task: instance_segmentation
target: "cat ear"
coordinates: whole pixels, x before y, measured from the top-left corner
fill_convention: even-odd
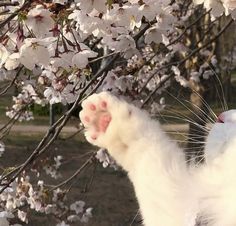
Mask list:
[[[220,123],[227,123],[225,122],[229,123],[233,123],[235,122],[236,124],[236,110],[228,110],[230,111],[226,111],[222,113],[218,116],[217,122]]]

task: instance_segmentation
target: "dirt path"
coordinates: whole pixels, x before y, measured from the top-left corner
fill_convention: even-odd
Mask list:
[[[13,132],[31,133],[45,133],[49,128],[49,126],[31,125],[14,125],[11,130]],[[180,132],[187,131],[188,129],[188,124],[167,124],[162,126],[165,131],[176,131]],[[65,133],[74,133],[78,131],[78,128],[71,126],[67,126],[63,128],[62,132]],[[1,129],[4,125],[5,124],[0,124],[0,127]]]

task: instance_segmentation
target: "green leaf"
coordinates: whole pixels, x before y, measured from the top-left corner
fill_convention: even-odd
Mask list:
[[[107,0],[107,2],[106,3],[109,9],[110,10],[112,6],[113,2],[113,0]]]

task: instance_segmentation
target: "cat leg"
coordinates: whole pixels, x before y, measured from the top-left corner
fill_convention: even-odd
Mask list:
[[[174,142],[169,139],[167,135],[163,132],[159,123],[149,118],[147,114],[135,107],[105,92],[99,94],[95,94],[86,99],[82,105],[83,109],[80,114],[80,118],[86,129],[85,135],[88,141],[93,144],[107,149],[114,158],[128,173],[129,177],[133,183],[144,221],[144,226],[194,226],[195,218],[195,201],[190,191],[189,180],[183,153]]]
[[[80,113],[80,118],[85,127],[85,136],[88,141],[93,144],[100,147],[106,148],[119,164],[124,167],[125,170],[129,171],[129,166],[130,162],[125,161],[128,159],[128,155],[132,155],[131,151],[127,151],[129,148],[139,141],[144,137],[148,135],[148,130],[150,130],[150,120],[147,115],[147,114],[132,105],[130,105],[124,101],[121,100],[116,97],[111,95],[107,92],[103,92],[98,94],[93,94],[82,103],[82,110]]]

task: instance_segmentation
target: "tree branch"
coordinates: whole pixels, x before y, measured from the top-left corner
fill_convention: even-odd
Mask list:
[[[25,2],[19,9],[14,12],[8,17],[0,23],[0,29],[1,29],[8,23],[18,15],[18,13],[22,11],[29,6],[30,6],[33,0],[29,0]]]
[[[218,33],[218,34],[208,41],[208,42],[192,51],[189,55],[182,60],[177,63],[175,62],[169,64],[156,70],[148,79],[149,82],[156,74],[158,72],[164,68],[168,67],[166,66],[171,66],[175,65],[178,67],[183,64],[189,59],[201,50],[207,47],[213,42],[217,40],[225,31],[234,21],[232,18]],[[144,105],[148,103],[150,99],[163,84],[172,77],[173,73],[167,77],[162,81],[158,84],[158,85],[150,94],[145,100],[142,104],[141,108],[142,107],[144,107]],[[142,87],[140,92],[142,91],[147,84],[148,82],[147,83],[146,81],[145,86]]]
[[[2,2],[1,4],[0,2],[0,7],[13,6],[17,6],[20,4],[17,2]]]

